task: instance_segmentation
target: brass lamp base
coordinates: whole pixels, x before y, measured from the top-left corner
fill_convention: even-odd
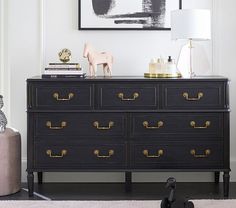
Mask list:
[[[157,73],[144,73],[144,77],[149,78],[179,78],[183,76],[179,73],[173,74],[158,73]]]

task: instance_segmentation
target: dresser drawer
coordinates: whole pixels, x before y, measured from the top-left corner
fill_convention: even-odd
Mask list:
[[[52,168],[52,169],[57,168],[76,168],[81,169],[86,168],[90,169],[95,168],[121,168],[125,167],[126,162],[125,161],[126,155],[126,151],[125,144],[104,144],[106,145],[94,143],[89,144],[73,143],[68,144],[68,143],[57,142],[56,144],[52,143],[44,142],[35,142],[35,168],[43,167]]]
[[[99,103],[99,108],[102,109],[132,109],[157,109],[159,100],[158,99],[158,87],[157,85],[149,84],[127,84],[122,83],[118,84],[114,84],[98,85]]]
[[[28,105],[32,108],[47,109],[92,109],[93,107],[93,85],[87,84],[77,84],[63,83],[63,85],[60,83],[55,83],[53,84],[49,83],[47,84],[39,85],[35,86],[34,91],[35,89],[35,97],[32,97],[31,100]]]
[[[126,116],[124,113],[115,114],[113,113],[40,113],[35,116],[35,136],[38,136],[44,139],[51,135],[64,137],[69,136],[74,136],[76,140],[78,138],[83,138],[86,136],[97,137],[101,137],[103,138],[112,136],[122,138],[125,136]]]
[[[176,169],[180,168],[193,169],[204,168],[202,169],[215,168],[222,168],[224,164],[223,163],[223,142],[199,142],[196,140],[193,142],[188,142],[160,143],[135,143],[131,144],[131,163],[134,168],[159,168],[170,169],[174,168]]]
[[[190,83],[186,83],[164,84],[163,87],[163,108],[166,109],[210,109],[215,108],[213,109],[225,108],[226,103],[225,98],[225,94],[224,83],[219,82],[213,83],[200,82],[196,83]]]
[[[159,140],[164,136],[170,139],[178,137],[180,138],[188,136],[188,139],[191,140],[197,137],[200,138],[215,139],[223,137],[223,125],[224,127],[223,118],[223,113],[144,113],[132,113],[132,126],[131,137],[143,139],[154,138],[157,140]]]

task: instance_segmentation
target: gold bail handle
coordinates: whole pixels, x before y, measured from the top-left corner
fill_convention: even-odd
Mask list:
[[[46,154],[51,158],[62,158],[67,154],[67,150],[63,149],[63,151],[62,149],[60,155],[53,155],[52,150],[51,151],[50,149],[46,151]]]
[[[211,154],[211,150],[210,149],[206,149],[204,152],[204,154],[196,154],[196,150],[195,149],[191,149],[193,150],[190,150],[190,154],[192,155],[196,158],[206,158]]]
[[[110,158],[113,154],[114,156],[114,149],[113,151],[112,149],[108,151],[108,155],[100,155],[100,151],[98,150],[94,150],[94,155],[95,155],[99,158]]]
[[[93,122],[93,126],[97,128],[99,130],[107,130],[111,129],[114,125],[114,122],[113,121],[109,121],[108,126],[99,126],[99,122],[98,121],[94,121],[96,122]]]
[[[191,121],[190,123],[191,124],[189,125],[195,129],[207,129],[211,124],[211,122],[210,121],[206,121],[204,126],[196,126],[196,122],[195,121]]]
[[[118,93],[118,98],[119,98],[123,101],[134,101],[139,97],[139,93],[135,92],[134,94],[133,92],[133,97],[131,98],[124,98],[124,93]]]
[[[47,121],[46,124],[46,125],[49,129],[58,130],[65,128],[67,126],[67,122],[63,121],[62,121],[60,126],[52,126],[52,122],[51,121]]]
[[[148,158],[157,158],[161,157],[164,153],[165,152],[161,149],[159,150],[157,150],[157,154],[155,155],[149,155],[149,151],[147,150],[143,150],[143,155],[147,157]]]
[[[185,93],[184,91],[183,96],[187,101],[198,101],[205,95],[201,92],[198,92],[197,97],[191,98],[190,98],[188,93],[186,91]]]
[[[164,122],[163,121],[159,121],[157,122],[157,126],[149,126],[149,125],[148,121],[144,121],[143,124],[143,126],[147,129],[159,129],[164,126]]]
[[[53,93],[53,98],[54,98],[58,101],[67,101],[71,100],[74,96],[74,92],[73,94],[72,92],[68,94],[68,98],[59,98],[59,93],[55,92],[57,93]]]

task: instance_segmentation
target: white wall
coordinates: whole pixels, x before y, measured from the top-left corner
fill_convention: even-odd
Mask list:
[[[40,74],[43,69],[41,66],[56,60],[58,51],[65,47],[71,49],[74,61],[79,61],[85,69],[87,65],[87,60],[82,57],[83,46],[86,41],[93,43],[98,50],[107,50],[112,52],[115,58],[114,69],[114,75],[138,75],[142,76],[146,70],[147,72],[149,59],[160,55],[165,56],[172,55],[175,59],[183,42],[174,42],[170,40],[170,31],[78,31],[78,0],[1,0],[5,3],[7,14],[4,20],[5,26],[5,31],[8,35],[4,37],[8,44],[6,48],[9,52],[4,55],[4,59],[7,64],[7,74],[2,74],[4,83],[6,95],[5,102],[9,104],[6,109],[9,113],[8,118],[13,126],[20,130],[22,136],[23,152],[22,150],[23,166],[23,180],[26,180],[25,168],[26,162],[26,87],[25,80],[29,77]],[[225,24],[225,22],[230,22],[233,14],[228,13],[227,6],[231,9],[235,6],[235,0],[183,0],[183,8],[204,8],[213,9],[213,14],[217,14],[220,16],[214,16],[214,20],[221,16],[224,20],[217,22],[213,40],[214,43],[212,47],[212,41],[199,43],[205,48],[209,62],[216,66],[213,70],[228,76],[232,79],[232,87],[234,83],[233,64],[230,62],[231,52],[235,52],[236,46],[231,43],[231,50],[225,50],[225,44],[233,40],[233,34],[235,35],[235,29],[228,26],[233,24],[233,22]],[[45,180],[52,181],[124,181],[123,174],[117,173],[111,173],[107,174],[103,173],[69,173],[65,174],[61,173],[54,174],[48,173]],[[178,180],[187,181],[213,181],[212,173],[204,173],[198,174],[192,173],[180,174],[174,174]],[[142,174],[134,174],[134,181],[154,181],[165,180],[168,174],[150,173]],[[43,36],[44,43],[41,39],[42,29],[41,22],[42,18],[40,9],[42,5],[44,1],[43,20],[44,25]],[[215,35],[221,33],[225,35],[223,28],[233,33],[232,35],[221,38],[215,37]],[[236,161],[236,153],[232,153],[232,166]],[[236,115],[232,114],[232,125],[236,120]],[[227,72],[225,69],[225,62],[220,60],[228,61]],[[232,109],[236,106],[236,102],[232,102]],[[236,182],[236,174],[232,173],[233,178]],[[224,48],[224,54],[219,53]],[[42,62],[42,51],[43,53],[43,65]],[[234,140],[231,144],[235,146]],[[217,60],[213,58],[218,57]]]

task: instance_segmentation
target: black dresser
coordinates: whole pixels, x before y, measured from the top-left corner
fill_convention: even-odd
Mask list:
[[[27,123],[28,129],[27,134],[27,164],[29,195],[33,195],[34,172],[38,172],[38,182],[42,184],[42,172],[75,172],[79,171],[104,172],[125,172],[125,186],[127,191],[131,190],[132,180],[132,172],[138,171],[187,172],[210,172],[214,173],[216,183],[219,183],[219,174],[223,171],[224,191],[224,196],[228,197],[229,189],[230,156],[229,151],[229,115],[228,78],[217,77],[198,77],[190,79],[152,79],[140,77],[118,77],[106,78],[102,77],[79,79],[43,79],[36,77],[27,80]]]

